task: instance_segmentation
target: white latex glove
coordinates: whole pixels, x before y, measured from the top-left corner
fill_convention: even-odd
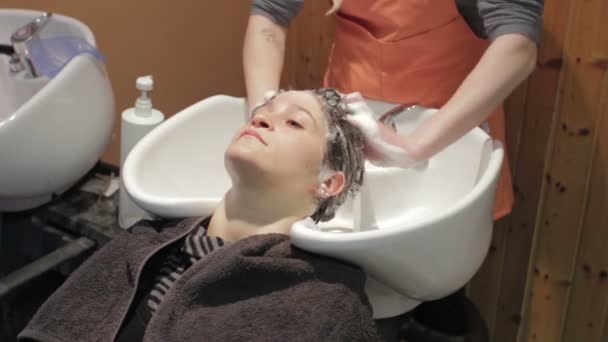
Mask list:
[[[254,104],[251,108],[247,108],[246,119],[246,123],[250,120],[254,110],[260,106],[264,105],[267,102],[279,93],[279,91],[277,90],[269,90],[264,92],[263,96],[263,100]]]
[[[279,91],[277,90],[269,90],[265,92],[264,92],[263,96],[264,98],[264,102],[268,102],[269,101],[274,97],[279,94]]]
[[[326,16],[328,16],[338,11],[340,8],[342,4],[343,0],[333,0],[332,3],[332,7],[326,12]]]
[[[360,93],[356,92],[345,95],[345,101],[348,107],[354,114],[348,115],[346,119],[352,124],[357,127],[363,132],[368,155],[368,160],[375,165],[385,167],[394,166],[404,168],[422,168],[427,165],[427,161],[420,161],[413,158],[405,149],[387,142],[383,138],[380,126],[376,119],[372,110],[367,104]]]

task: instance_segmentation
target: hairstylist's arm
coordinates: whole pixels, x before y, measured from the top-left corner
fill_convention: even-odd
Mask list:
[[[463,82],[449,101],[434,115],[420,125],[416,130],[406,137],[401,137],[399,144],[408,149],[411,155],[417,159],[426,159],[442,150],[483,122],[511,93],[534,69],[536,63],[537,47],[535,43],[526,36],[518,34],[506,34],[499,37],[492,42],[476,66]]]
[[[278,89],[284,60],[285,44],[287,32],[286,28],[261,15],[251,15],[249,19],[244,42],[243,57],[245,79],[246,85],[248,110],[251,111],[255,106],[263,101],[263,95],[265,91]]]
[[[517,34],[506,34],[493,41],[476,66],[463,82],[452,97],[438,112],[427,119],[409,135],[400,135],[382,124],[372,125],[365,119],[371,115],[353,115],[347,119],[362,129],[366,137],[366,152],[368,159],[380,165],[389,165],[409,168],[431,157],[454,142],[484,121],[514,89],[521,82],[531,73],[535,65],[537,49],[535,43],[525,36]],[[401,148],[401,151],[392,150],[391,145]],[[355,112],[366,113],[370,109]]]
[[[489,47],[475,67],[448,102],[441,108],[439,113],[425,122],[406,139],[400,139],[402,144],[410,148],[412,154],[421,159],[430,157],[449,145],[485,120],[533,70],[536,63],[537,47],[542,29],[542,16],[544,0],[477,0],[477,7],[485,33],[491,42]]]

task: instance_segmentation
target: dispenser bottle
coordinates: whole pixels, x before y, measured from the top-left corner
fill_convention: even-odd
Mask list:
[[[152,76],[139,77],[136,81],[136,88],[141,91],[141,96],[135,101],[135,107],[127,109],[122,113],[121,134],[121,169],[129,153],[136,143],[155,127],[159,125],[164,119],[164,114],[153,108],[151,100],[147,93],[153,89],[153,81]],[[119,204],[119,225],[124,229],[128,228],[138,221],[150,217],[147,213],[136,205],[129,196],[121,180]]]

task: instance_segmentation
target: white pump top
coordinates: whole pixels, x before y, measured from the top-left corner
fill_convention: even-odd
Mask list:
[[[152,76],[148,74],[148,76],[139,77],[136,81],[136,88],[141,91],[141,96],[137,98],[135,105],[135,113],[137,116],[146,117],[150,116],[152,113],[152,103],[151,99],[147,96],[147,92],[152,90],[154,84]]]

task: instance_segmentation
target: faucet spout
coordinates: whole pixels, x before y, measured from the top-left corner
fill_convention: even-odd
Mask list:
[[[397,106],[389,110],[385,114],[381,115],[378,121],[385,125],[391,127],[397,133],[395,122],[396,117],[401,114],[409,111],[413,109],[419,105],[418,103],[406,103]]]
[[[27,43],[33,39],[37,39],[41,30],[46,26],[52,16],[52,12],[46,12],[29,23],[16,30],[11,36],[11,41],[14,54],[25,68],[31,77],[35,77],[39,76],[37,71],[31,60],[27,46]],[[13,60],[17,60],[17,58],[13,58]]]
[[[8,45],[0,44],[0,54],[8,55],[11,56],[15,54],[15,51],[12,45]]]

